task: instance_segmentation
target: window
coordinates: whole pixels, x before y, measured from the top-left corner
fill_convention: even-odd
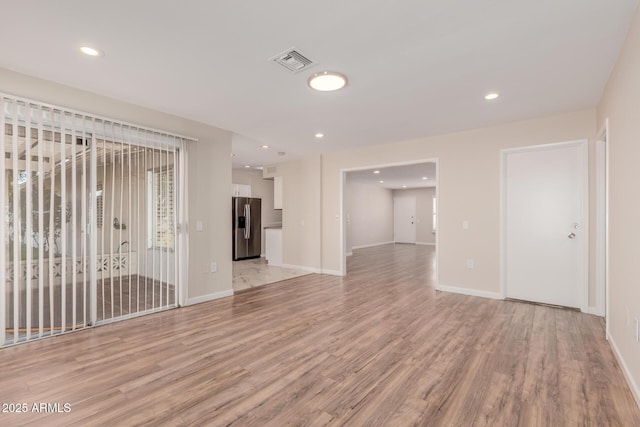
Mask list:
[[[173,166],[166,169],[147,172],[147,207],[148,247],[174,249],[174,179]]]
[[[437,225],[437,210],[436,197],[434,196],[432,200],[432,233],[436,233]]]

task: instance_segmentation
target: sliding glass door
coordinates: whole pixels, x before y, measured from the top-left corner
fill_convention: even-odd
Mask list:
[[[0,211],[4,214],[0,230],[0,332],[0,345],[8,345],[174,307],[178,301],[179,279],[178,222],[181,196],[179,182],[180,156],[184,149],[185,138],[0,94],[0,145],[4,151],[4,158],[0,165]]]
[[[176,256],[176,242],[175,169],[177,150],[149,148],[102,139],[97,141],[97,229],[97,322],[104,322],[123,317],[175,306],[177,301]]]

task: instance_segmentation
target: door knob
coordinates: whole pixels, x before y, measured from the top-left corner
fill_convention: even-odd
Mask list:
[[[574,234],[576,233],[570,233],[568,236],[569,239],[574,239],[576,235]]]

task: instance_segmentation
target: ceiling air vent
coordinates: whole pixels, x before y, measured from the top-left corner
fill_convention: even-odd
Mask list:
[[[317,64],[317,62],[307,57],[294,48],[291,48],[269,59],[270,60],[282,66],[294,74],[312,67]]]

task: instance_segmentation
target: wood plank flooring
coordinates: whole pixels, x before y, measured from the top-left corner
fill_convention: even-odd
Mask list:
[[[349,261],[347,278],[312,274],[261,287],[236,296],[0,350],[0,403],[19,403],[70,403],[70,413],[0,413],[0,426],[35,425],[122,426],[134,425],[271,426],[298,425],[342,426],[640,426],[640,412],[604,336],[602,319],[570,310],[436,292],[433,286],[434,249],[426,246],[390,245],[356,251]]]

